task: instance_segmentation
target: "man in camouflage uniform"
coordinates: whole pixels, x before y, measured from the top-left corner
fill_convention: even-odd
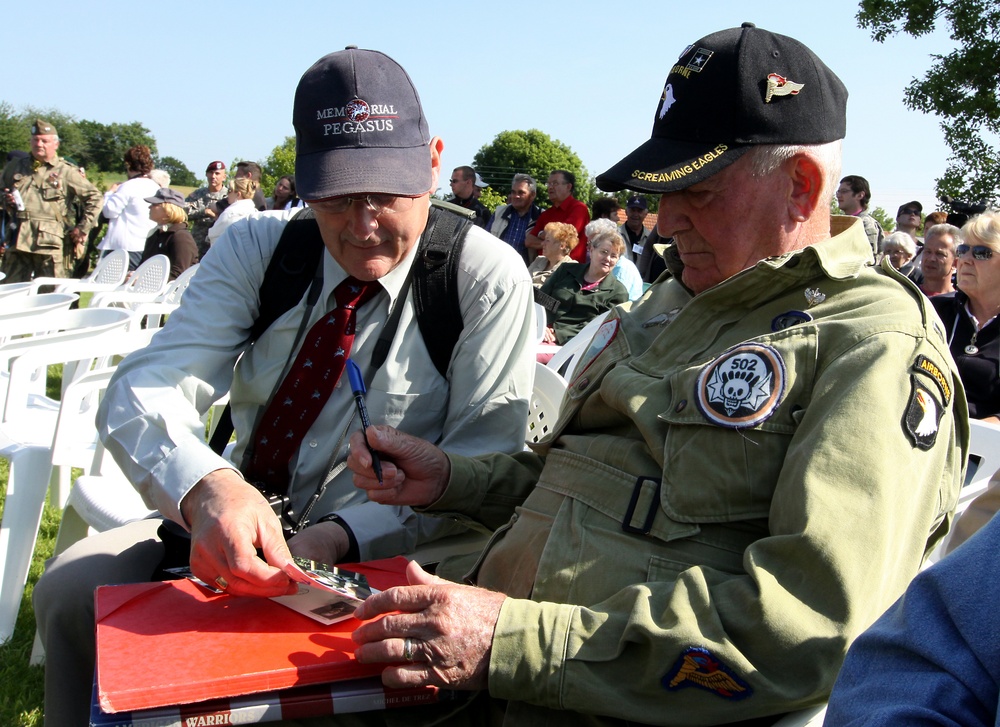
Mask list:
[[[11,160],[2,172],[3,202],[7,214],[18,219],[16,238],[10,240],[0,269],[6,274],[5,283],[30,281],[35,276],[70,277],[75,259],[83,254],[88,233],[95,224],[102,208],[102,193],[83,176],[77,166],[57,156],[59,140],[55,127],[41,119],[36,119],[31,129],[31,157]],[[19,205],[15,191],[21,196]]]
[[[214,223],[218,213],[215,207],[216,202],[226,199],[228,194],[228,189],[226,185],[226,165],[221,161],[214,161],[208,165],[206,171],[208,186],[197,189],[186,198],[186,209],[189,221],[193,223],[191,231],[198,248],[199,259],[203,259],[211,244],[207,239],[208,231]]]

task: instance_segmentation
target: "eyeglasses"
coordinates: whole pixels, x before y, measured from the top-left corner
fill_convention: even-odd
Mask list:
[[[900,215],[921,215],[920,211],[915,209],[908,208],[900,211]]]
[[[961,258],[971,250],[973,259],[983,261],[991,259],[995,253],[991,248],[984,245],[977,245],[971,246],[967,244],[961,244],[956,247],[956,257]]]
[[[354,202],[364,203],[376,218],[383,214],[395,214],[405,212],[411,208],[415,198],[411,197],[382,194],[367,194],[366,195],[335,197],[324,200],[308,201],[309,206],[324,212],[334,214],[341,214],[347,211]]]

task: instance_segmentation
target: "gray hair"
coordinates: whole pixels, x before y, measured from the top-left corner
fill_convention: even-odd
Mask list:
[[[523,182],[527,185],[531,194],[536,195],[537,193],[537,183],[535,179],[529,175],[524,173],[515,173],[512,179],[511,186],[512,189],[516,184]]]
[[[611,243],[620,256],[624,252],[625,246],[624,240],[619,232],[616,224],[611,220],[607,218],[599,218],[588,223],[583,231],[586,236],[590,247],[596,247],[606,241]]]
[[[824,187],[821,191],[824,199],[832,197],[839,183],[842,154],[842,143],[840,139],[829,143],[814,145],[756,145],[748,153],[752,175],[758,177],[768,176],[781,166],[787,160],[800,153],[805,153],[815,158],[820,164],[825,172]]]
[[[161,169],[154,169],[149,172],[149,178],[158,184],[162,188],[169,187],[171,179],[169,173]]]
[[[883,241],[882,248],[882,252],[886,253],[886,247],[892,245],[903,248],[912,258],[916,253],[916,245],[914,240],[907,232],[897,231],[886,236]]]
[[[924,232],[925,246],[927,241],[933,238],[937,238],[945,236],[951,236],[953,243],[953,248],[963,241],[962,231],[954,225],[944,223],[933,225]]]

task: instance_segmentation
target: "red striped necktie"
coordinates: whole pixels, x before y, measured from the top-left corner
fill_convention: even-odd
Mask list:
[[[295,360],[263,414],[253,440],[253,454],[245,476],[248,481],[262,483],[270,493],[281,494],[287,492],[290,478],[289,465],[309,429],[317,418],[342,375],[353,344],[356,326],[356,310],[374,297],[381,289],[380,283],[362,281],[349,276],[334,289],[337,307],[310,328]]]

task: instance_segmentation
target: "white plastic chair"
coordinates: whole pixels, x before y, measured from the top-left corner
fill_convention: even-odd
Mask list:
[[[22,283],[10,283],[0,285],[0,299],[19,296],[28,295],[31,288],[31,282],[24,282]]]
[[[591,320],[583,329],[564,344],[552,357],[548,362],[547,366],[558,373],[566,379],[571,380],[579,360],[586,351],[597,330],[607,317],[608,313],[606,312]]]
[[[154,331],[125,331],[129,317],[127,311],[114,311],[125,316],[120,327],[74,340],[58,342],[30,350],[13,360],[10,370],[9,390],[0,427],[0,455],[10,462],[2,521],[0,525],[0,642],[7,641],[12,633],[42,513],[46,491],[51,490],[52,502],[63,508],[68,498],[71,467],[89,467],[93,459],[97,440],[94,419],[97,404],[93,378],[105,387],[112,369],[80,375],[66,387],[60,401],[25,393],[27,380],[50,363],[63,362],[65,371],[70,361],[88,367],[95,358],[105,359],[114,354],[124,354],[146,345]],[[59,459],[53,463],[53,448],[60,421],[64,421]]]
[[[529,404],[529,409],[526,430],[526,444],[532,444],[537,443],[550,433],[557,420],[563,396],[567,386],[567,381],[552,369],[540,363],[536,363],[533,389]]]
[[[547,323],[546,310],[544,306],[539,303],[535,302],[534,305],[535,320],[536,340],[536,344],[539,344],[543,342]]]
[[[17,296],[3,301],[0,305],[0,326],[4,322],[23,317],[42,315],[51,311],[69,308],[78,299],[78,295],[70,293],[50,293],[36,296]]]
[[[960,493],[953,520],[953,525],[974,500],[987,489],[992,476],[1000,469],[1000,426],[975,419],[970,421],[970,451],[966,481]],[[952,529],[928,556],[923,566],[924,570],[942,558],[946,552],[954,531]]]
[[[95,294],[89,303],[90,307],[123,307],[132,308],[140,303],[153,302],[164,293],[168,285],[170,268],[170,261],[166,255],[158,254],[148,259],[139,266],[124,285],[111,291]]]
[[[134,306],[134,318],[140,323],[146,318],[146,325],[151,328],[161,327],[166,317],[178,308],[184,293],[187,289],[197,271],[199,264],[195,264],[184,271],[173,281],[169,283],[165,291],[152,302],[140,303]]]
[[[11,362],[29,351],[65,342],[71,343],[77,340],[113,330],[125,330],[131,321],[127,311],[107,309],[54,310],[43,316],[20,318],[0,323],[0,337],[3,341],[0,345],[0,422],[5,407],[10,375]],[[46,366],[40,366],[28,381],[21,380],[19,385],[23,387],[22,395],[44,397],[46,381]],[[78,369],[71,365],[63,370],[63,389],[71,383]]]
[[[113,290],[124,282],[128,271],[128,253],[123,250],[115,250],[100,259],[92,272],[83,279],[72,279],[49,277],[43,277],[35,278],[30,284],[30,294],[37,294],[42,286],[55,286],[55,292],[96,292]]]

